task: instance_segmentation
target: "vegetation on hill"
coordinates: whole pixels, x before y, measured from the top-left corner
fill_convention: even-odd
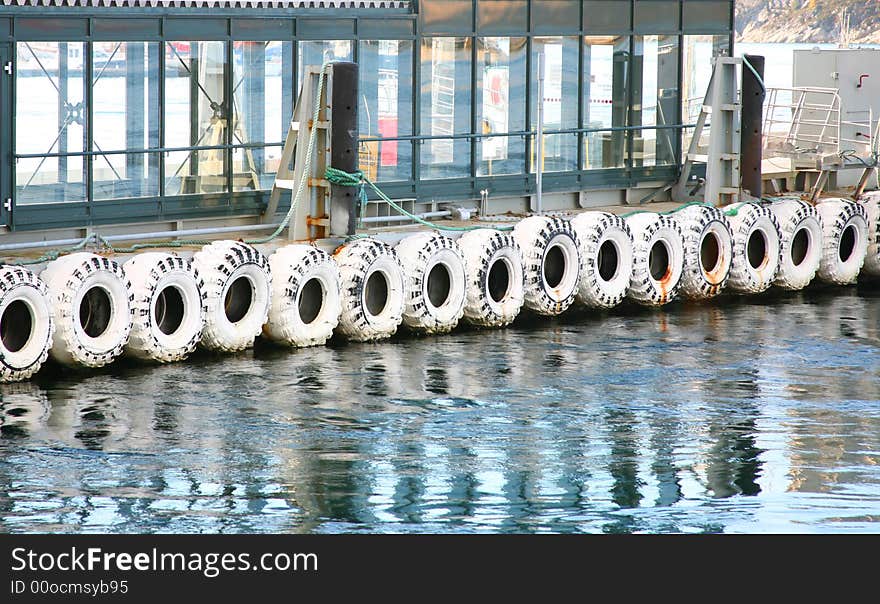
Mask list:
[[[876,0],[736,0],[736,24],[737,40],[747,42],[868,43],[880,43],[880,1]]]

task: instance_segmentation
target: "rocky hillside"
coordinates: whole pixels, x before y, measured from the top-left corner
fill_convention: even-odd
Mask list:
[[[737,40],[745,42],[782,42],[829,43],[880,43],[880,1],[876,0],[736,0],[736,24]],[[848,17],[848,28],[842,25],[847,19],[841,15],[845,12]]]

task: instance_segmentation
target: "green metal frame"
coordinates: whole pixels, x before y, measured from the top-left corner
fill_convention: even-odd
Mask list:
[[[354,60],[358,61],[358,40],[412,39],[412,133],[420,132],[421,40],[426,37],[449,35],[469,37],[494,36],[527,37],[527,73],[531,75],[532,37],[577,36],[579,41],[578,96],[583,97],[584,35],[617,34],[630,36],[631,51],[634,36],[658,34],[678,36],[679,49],[678,90],[682,81],[682,35],[728,35],[733,49],[733,0],[557,0],[553,7],[569,12],[554,16],[556,23],[549,25],[541,20],[549,4],[544,0],[466,0],[457,4],[465,10],[446,23],[426,22],[420,8],[431,0],[412,3],[411,9],[268,9],[0,7],[0,61],[13,60],[16,41],[50,41],[87,42],[86,82],[88,90],[92,81],[92,43],[99,41],[139,42],[187,40],[200,41],[278,40],[292,43],[293,86],[297,80],[297,41],[351,39]],[[0,91],[0,200],[13,198],[12,212],[0,209],[0,222],[15,230],[177,220],[202,217],[257,215],[264,209],[269,191],[169,196],[161,195],[165,187],[164,162],[160,162],[159,197],[21,205],[14,207],[15,116],[13,79],[0,72],[4,79]],[[389,196],[439,200],[474,199],[487,187],[497,196],[521,196],[535,192],[535,176],[524,169],[521,174],[485,177],[477,176],[477,140],[484,135],[471,132],[455,135],[470,140],[470,176],[439,180],[421,180],[419,172],[421,142],[432,137],[417,134],[389,139],[412,146],[411,180],[381,183]],[[631,187],[647,181],[673,181],[677,175],[677,166],[631,167],[623,168],[543,173],[543,189],[548,192]],[[616,12],[630,25],[591,26],[591,16],[602,7]],[[160,54],[160,148],[148,151],[164,151],[164,50]],[[583,136],[593,130],[584,127],[547,132],[576,136],[578,166],[583,166]],[[531,76],[526,79],[526,125],[532,123]],[[531,155],[533,131],[510,134],[524,137],[526,165]],[[641,23],[639,15],[662,14],[666,22]],[[470,94],[471,128],[476,131],[476,94]],[[661,127],[678,131],[676,154],[680,154],[682,124]],[[471,43],[471,75],[475,78],[476,45]],[[84,155],[94,154],[90,126]],[[233,141],[227,139],[222,147],[231,159]],[[583,124],[583,108],[578,102],[578,124]],[[232,43],[227,44],[227,60],[231,66]],[[231,92],[231,78],[227,77],[226,94]],[[716,15],[727,8],[723,23]],[[564,18],[578,13],[578,21]],[[623,127],[628,132],[642,127]]]

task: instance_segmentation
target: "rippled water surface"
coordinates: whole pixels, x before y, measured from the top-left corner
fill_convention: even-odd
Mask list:
[[[287,352],[263,346],[235,357],[199,356],[183,364],[147,368],[125,363],[96,374],[43,374],[36,383],[2,387],[0,401],[0,531],[111,532],[877,532],[880,527],[880,302],[876,286],[739,302],[728,298],[710,305],[674,305],[663,311],[624,308],[607,315],[574,314],[555,321],[524,320],[506,331],[460,331],[447,336]]]

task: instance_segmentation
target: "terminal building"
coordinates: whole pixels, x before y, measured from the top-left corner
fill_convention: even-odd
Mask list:
[[[713,57],[732,51],[733,0],[231,0],[0,0],[0,200],[0,223],[6,242],[83,236],[86,232],[119,233],[251,224],[261,221],[304,72],[331,60],[358,62],[359,167],[390,196],[417,212],[448,204],[474,208],[481,200],[491,213],[527,211],[535,191],[538,148],[542,146],[542,189],[545,209],[570,209],[606,203],[635,202],[673,182],[708,83]],[[544,95],[537,98],[538,56],[544,57]],[[543,102],[543,138],[536,136],[539,102]],[[368,213],[383,215],[389,208],[371,202]]]

